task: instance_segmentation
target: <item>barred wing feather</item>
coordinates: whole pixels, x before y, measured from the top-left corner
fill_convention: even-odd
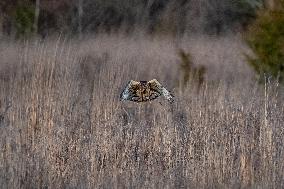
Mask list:
[[[124,89],[120,96],[120,99],[123,100],[132,100],[133,98],[134,96],[135,98],[136,92],[137,87],[138,89],[139,83],[139,82],[132,80],[130,81],[129,81],[127,85]]]
[[[155,79],[151,80],[147,83],[150,85],[151,90],[152,90],[160,94],[161,95],[163,95],[166,99],[172,103],[173,102],[174,102],[173,98],[174,96],[164,87]]]

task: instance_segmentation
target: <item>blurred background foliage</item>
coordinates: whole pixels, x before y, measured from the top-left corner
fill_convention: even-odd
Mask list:
[[[273,7],[259,11],[257,18],[253,24],[249,28],[248,34],[246,40],[248,44],[252,50],[254,54],[253,56],[247,55],[248,62],[255,70],[260,81],[264,81],[265,76],[267,77],[271,77],[280,81],[283,82],[284,78],[284,1],[275,1],[274,7]]]
[[[31,4],[27,3],[20,3],[16,8],[16,9],[13,15],[13,21],[15,24],[16,36],[19,37],[23,36],[27,36],[33,33],[33,27],[35,15],[34,6]]]
[[[113,32],[119,29],[128,32],[140,30],[151,33],[164,33],[177,35],[187,33],[196,32],[210,34],[219,34],[233,30],[238,30],[244,27],[254,18],[257,8],[261,7],[263,3],[261,0],[217,0],[213,1],[205,0],[178,0],[174,1],[170,0],[104,0],[44,0],[1,0],[0,5],[1,12],[0,19],[2,30],[2,34],[8,35],[25,34],[33,32],[32,26],[35,19],[35,10],[37,6],[39,7],[38,29],[37,33],[42,36],[51,35],[57,32],[66,32],[72,35],[80,33],[91,33],[100,31],[109,32]]]
[[[233,32],[247,34],[245,39],[255,56],[247,56],[248,63],[254,68],[260,80],[265,73],[283,81],[284,59],[283,45],[284,27],[283,0],[216,0],[212,1],[208,0],[112,0],[0,0],[0,36],[8,36],[11,38],[24,38],[32,36],[39,36],[43,38],[61,33],[71,36],[80,36],[84,34],[107,33],[123,32],[127,34],[139,32],[154,35],[160,35],[181,36],[194,34],[211,35],[218,36]]]

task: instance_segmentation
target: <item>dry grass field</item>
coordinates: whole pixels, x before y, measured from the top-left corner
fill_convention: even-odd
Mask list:
[[[78,41],[64,38],[15,42],[0,41],[0,188],[189,188],[284,188],[284,100],[283,89],[277,84],[269,80],[261,86],[254,79],[252,70],[246,65],[243,53],[248,51],[237,35],[217,38],[198,36],[176,39],[139,36],[99,35]],[[175,102],[170,104],[162,98],[152,102],[139,104],[119,101],[119,94],[129,80],[150,80],[155,78],[175,94]],[[179,67],[181,61],[177,53],[180,48],[192,54],[194,64],[206,66],[205,81],[198,91],[194,81],[190,81],[185,89],[181,90],[178,84],[181,74]]]

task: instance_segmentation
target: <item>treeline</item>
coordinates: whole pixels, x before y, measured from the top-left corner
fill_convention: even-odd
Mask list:
[[[0,0],[0,24],[1,26],[0,33],[5,35],[19,37],[34,34],[38,34],[44,37],[59,32],[63,32],[72,35],[102,31],[105,32],[113,32],[120,30],[127,32],[131,32],[134,30],[143,30],[150,33],[159,33],[182,34],[189,32],[195,32],[213,34],[219,34],[231,30],[236,30],[244,28],[255,16],[256,9],[264,5],[262,0],[188,0]]]

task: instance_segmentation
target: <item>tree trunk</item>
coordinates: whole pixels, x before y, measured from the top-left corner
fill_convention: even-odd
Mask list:
[[[284,1],[282,0],[265,0],[264,2],[265,8],[269,9],[267,10],[273,10],[271,11],[275,10],[279,10],[283,9],[283,3]]]
[[[265,6],[270,10],[274,10],[275,6],[275,4],[274,0],[266,0],[265,2]]]
[[[40,8],[40,0],[36,0],[35,10],[34,25],[33,26],[34,30],[34,34],[38,34],[38,23]]]
[[[0,39],[3,35],[3,16],[4,15],[0,14]]]
[[[83,0],[78,0],[78,26],[79,38],[83,37],[82,36],[82,23],[83,9]]]

